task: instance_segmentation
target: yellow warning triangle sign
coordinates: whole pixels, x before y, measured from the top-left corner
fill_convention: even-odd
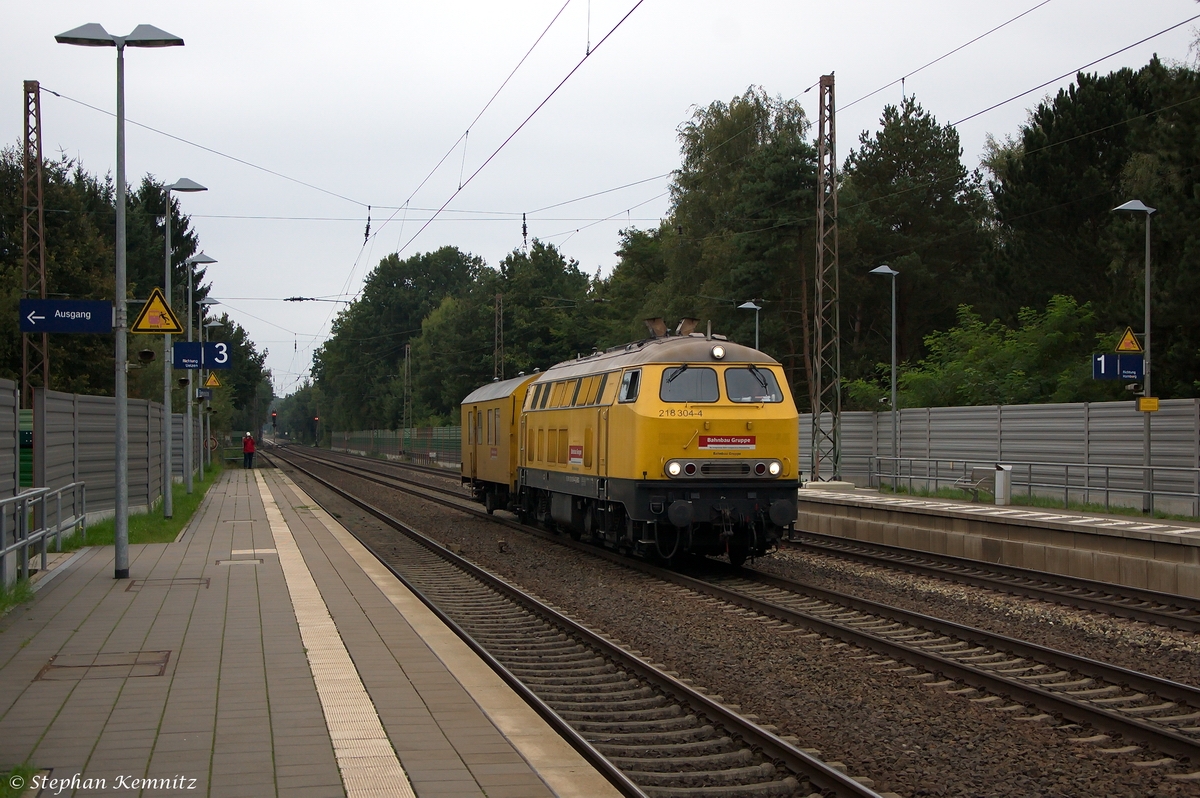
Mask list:
[[[1142,353],[1143,349],[1133,332],[1131,327],[1127,327],[1119,342],[1116,347],[1116,352],[1121,352]]]
[[[205,382],[204,387],[221,387],[221,384],[218,379],[215,373],[210,372]]]
[[[130,331],[136,333],[175,334],[185,332],[179,321],[167,303],[161,288],[155,287],[152,291],[150,297],[138,315]]]

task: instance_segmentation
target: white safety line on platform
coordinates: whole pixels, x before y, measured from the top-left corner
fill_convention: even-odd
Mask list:
[[[392,574],[354,535],[304,492],[285,474],[280,473],[277,479],[291,490],[306,511],[314,515],[353,558],[466,691],[495,726],[558,798],[619,798],[619,792],[593,768],[494,672],[478,658],[470,648]]]
[[[376,797],[415,798],[415,794],[388,738],[375,709],[299,548],[261,472],[256,469],[255,478],[265,509],[330,736],[347,798],[372,798]]]

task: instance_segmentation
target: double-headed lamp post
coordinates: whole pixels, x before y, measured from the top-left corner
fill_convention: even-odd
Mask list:
[[[125,157],[124,48],[184,46],[182,39],[150,25],[138,25],[128,36],[113,36],[97,23],[89,23],[54,37],[59,43],[95,47],[115,47],[117,51],[115,218],[115,269],[114,292],[116,322],[114,328],[115,377],[114,396],[116,408],[115,429],[114,578],[123,579],[129,577],[128,533],[129,497],[128,472],[128,379],[127,344],[128,314],[126,304],[126,238],[125,215],[126,206]]]
[[[898,468],[898,443],[897,386],[897,347],[896,276],[900,273],[887,265],[882,265],[870,271],[871,274],[889,275],[891,279],[891,414],[892,428],[891,451],[893,462],[893,474]]]
[[[738,309],[746,309],[755,311],[755,350],[759,349],[759,311],[761,310],[761,306],[756,304],[754,300],[750,300],[738,306]]]
[[[194,397],[193,374],[194,369],[187,369],[187,390],[186,415],[184,439],[184,479],[186,491],[189,496],[193,491],[193,466],[195,457],[194,452],[193,407]],[[209,257],[202,251],[186,260],[188,281],[187,288],[187,339],[190,344],[193,340],[193,301],[194,267],[198,264],[205,265],[216,263],[216,259]]]
[[[163,416],[162,431],[164,455],[163,460],[163,486],[164,495],[163,508],[164,518],[173,518],[173,447],[172,394],[173,363],[170,332],[164,335],[163,356]],[[207,188],[187,178],[181,178],[174,183],[164,186],[165,208],[164,222],[165,240],[164,295],[169,304],[172,296],[171,194],[172,191],[185,192],[206,192]]]
[[[1143,397],[1152,399],[1151,378],[1151,254],[1150,217],[1156,211],[1139,200],[1131,200],[1112,210],[1116,212],[1139,212],[1145,214],[1145,262],[1144,295],[1144,327],[1143,346],[1144,350]],[[1144,414],[1144,470],[1143,487],[1144,491],[1143,510],[1148,513],[1153,513],[1153,506],[1151,460],[1151,414],[1140,404]]]

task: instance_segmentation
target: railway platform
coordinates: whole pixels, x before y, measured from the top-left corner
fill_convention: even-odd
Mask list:
[[[228,469],[175,543],[130,546],[130,579],[114,580],[112,548],[90,547],[63,559],[38,582],[35,599],[0,618],[0,767],[32,766],[43,795],[105,795],[326,798],[380,796],[526,798],[616,796],[617,791],[545,723],[350,534],[280,471]]]
[[[868,489],[836,491],[805,486],[799,492],[797,529],[876,543],[1161,592],[1200,598],[1200,524],[1134,516],[990,504],[882,493]]]

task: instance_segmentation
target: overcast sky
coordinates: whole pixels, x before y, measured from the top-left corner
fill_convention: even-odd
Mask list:
[[[942,123],[954,123],[1051,80],[1048,86],[959,124],[966,164],[975,168],[988,134],[1013,136],[1038,100],[1071,82],[1061,75],[1152,37],[1087,69],[1102,72],[1144,65],[1154,52],[1167,61],[1190,61],[1197,22],[1155,35],[1200,13],[1195,0],[995,0],[987,3],[944,0],[810,2],[803,0],[545,0],[406,2],[279,0],[189,3],[75,1],[8,3],[0,43],[0,144],[20,146],[22,79],[41,81],[42,97],[43,146],[47,158],[64,153],[98,176],[115,170],[115,102],[115,50],[58,45],[53,36],[92,21],[119,36],[146,22],[185,39],[185,48],[126,50],[127,180],[134,186],[147,172],[169,183],[185,176],[210,188],[205,193],[179,195],[206,252],[219,261],[208,269],[212,297],[266,350],[277,393],[290,393],[309,372],[312,351],[326,338],[339,303],[281,301],[286,297],[351,298],[380,258],[399,249],[403,257],[451,244],[481,256],[492,266],[521,244],[521,213],[529,214],[529,235],[557,245],[587,273],[611,271],[621,227],[652,227],[666,211],[666,175],[680,163],[676,129],[699,106],[731,98],[755,84],[786,99],[798,98],[815,121],[818,77],[836,73],[837,155],[841,163],[863,130],[875,131],[883,106],[901,101],[899,83],[855,102],[907,74],[904,88]],[[593,53],[485,167],[484,163],[584,58],[590,43]],[[544,36],[482,117],[471,123],[539,37]],[[1000,29],[916,73],[921,67],[1001,25]],[[436,221],[419,229],[478,170]],[[363,243],[369,204],[372,237]]]

